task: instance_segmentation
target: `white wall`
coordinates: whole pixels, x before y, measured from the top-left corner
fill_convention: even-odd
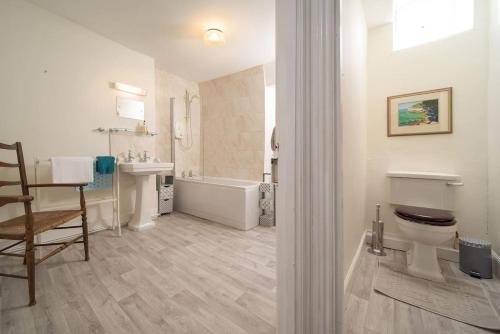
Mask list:
[[[108,136],[91,131],[98,127],[136,127],[137,121],[117,117],[115,103],[118,92],[110,87],[110,82],[119,81],[146,89],[149,93],[145,98],[145,118],[150,129],[155,131],[155,67],[153,59],[96,34],[80,26],[21,0],[2,0],[0,4],[0,97],[1,104],[0,142],[12,143],[20,140],[23,144],[29,179],[33,182],[33,162],[35,157],[47,158],[58,155],[85,155],[92,156],[108,154]],[[117,135],[112,138],[112,154],[124,151],[130,148],[136,151],[148,150],[155,152],[155,140],[150,138]],[[124,195],[122,205],[124,218],[133,211],[134,193],[134,180],[123,177]],[[44,192],[45,204],[57,205],[61,201],[75,202],[77,194],[72,190]],[[111,216],[111,208],[106,206],[88,214],[107,219]],[[1,211],[2,218],[16,214],[16,210],[4,206]],[[109,191],[88,192],[86,197],[107,196]],[[11,188],[9,192],[20,191]],[[152,203],[152,212],[156,205]]]
[[[368,221],[373,218],[375,203],[380,202],[382,206],[382,218],[386,224],[386,230],[390,232],[398,232],[388,200],[388,188],[389,182],[385,174],[388,170],[409,170],[450,172],[459,174],[463,177],[464,187],[457,189],[455,216],[458,221],[458,230],[461,234],[478,237],[485,237],[487,224],[486,215],[487,191],[487,108],[487,36],[488,22],[487,1],[476,1],[475,29],[438,41],[395,52],[392,51],[392,25],[386,25],[369,31],[368,46],[368,194],[366,206]],[[453,134],[397,137],[386,137],[386,98],[389,96],[445,87],[453,87]]]
[[[263,65],[264,70],[265,92],[265,106],[264,147],[264,173],[271,173],[272,169],[271,160],[273,153],[271,146],[271,137],[276,124],[276,63],[274,62]],[[266,178],[266,180],[270,180],[270,178]]]
[[[360,0],[343,1],[342,52],[342,97],[343,137],[343,163],[344,172],[343,183],[344,191],[343,195],[344,211],[344,272],[347,273],[364,232],[366,219],[365,213],[366,181],[366,69],[366,55],[367,33],[363,10]]]
[[[264,159],[264,173],[271,173],[272,171],[271,160],[273,153],[271,146],[271,142],[272,134],[276,124],[276,85],[266,85],[265,90],[265,120]],[[270,180],[267,177],[266,180]]]
[[[491,0],[490,19],[490,35],[489,70],[488,91],[489,95],[488,106],[488,132],[489,136],[488,149],[488,231],[496,253],[500,255],[500,154],[499,146],[500,142],[500,46],[500,0]]]

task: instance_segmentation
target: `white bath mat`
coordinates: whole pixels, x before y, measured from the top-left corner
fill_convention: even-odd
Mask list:
[[[409,275],[403,270],[390,263],[381,261],[378,270],[375,282],[374,289],[379,292],[392,298],[423,309],[464,323],[483,328],[488,329],[500,330],[500,318],[491,304],[490,297],[483,287],[479,280],[477,283],[451,277],[445,277],[446,282],[442,283],[427,280],[415,277]]]

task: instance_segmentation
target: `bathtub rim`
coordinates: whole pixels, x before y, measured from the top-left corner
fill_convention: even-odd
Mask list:
[[[243,189],[246,191],[253,190],[254,188],[259,186],[261,182],[252,180],[239,179],[218,177],[208,176],[203,177],[175,177],[174,184],[178,181],[183,182],[200,184],[204,184],[214,186],[237,189]],[[247,185],[235,184],[226,184],[214,182],[207,182],[207,178],[209,181],[210,179],[215,180],[233,181],[251,183]]]

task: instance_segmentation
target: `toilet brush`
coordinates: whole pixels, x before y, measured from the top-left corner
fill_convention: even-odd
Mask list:
[[[383,241],[384,228],[384,224],[380,217],[380,204],[376,204],[376,220],[372,222],[372,228],[371,247],[367,249],[369,253],[379,256],[387,256],[384,250]]]

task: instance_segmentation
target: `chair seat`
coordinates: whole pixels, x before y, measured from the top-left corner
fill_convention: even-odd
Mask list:
[[[84,211],[78,210],[60,210],[56,211],[34,212],[32,215],[34,220],[33,227],[35,235],[54,228],[81,216]],[[27,216],[23,215],[0,223],[0,239],[23,240],[26,232],[25,227]]]

